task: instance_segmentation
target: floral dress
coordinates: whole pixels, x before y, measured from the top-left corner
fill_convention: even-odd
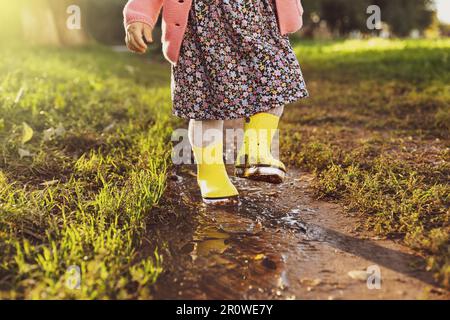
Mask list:
[[[182,118],[200,120],[224,120],[244,118],[282,106],[308,96],[299,63],[287,37],[280,34],[274,0],[194,0],[190,13],[188,25],[177,65],[172,67],[172,95],[174,115]]]

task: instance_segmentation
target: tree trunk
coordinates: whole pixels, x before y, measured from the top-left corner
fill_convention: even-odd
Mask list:
[[[24,39],[28,44],[49,45],[59,45],[60,43],[58,32],[54,19],[52,11],[47,0],[22,0],[21,19]]]
[[[79,24],[79,28],[70,28],[68,22],[72,14],[67,12],[68,7],[72,5],[78,6],[78,8],[82,8],[81,4],[82,0],[22,0],[21,19],[24,38],[29,44],[42,45],[51,45],[66,46],[83,45],[90,42],[90,38],[86,31],[85,25],[81,9],[80,10],[81,14]]]

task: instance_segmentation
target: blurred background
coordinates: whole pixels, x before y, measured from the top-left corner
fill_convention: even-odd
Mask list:
[[[363,38],[373,36],[379,36],[387,38],[394,37],[433,38],[450,35],[450,1],[445,0],[303,0],[305,11],[305,27],[298,35],[313,39],[328,39],[349,37],[354,38]],[[126,0],[19,0],[12,2],[2,0],[0,16],[1,26],[0,34],[2,41],[22,39],[28,43],[41,44],[69,45],[80,44],[95,40],[103,44],[116,45],[123,44],[122,11]],[[73,4],[80,6],[83,21],[81,31],[68,30],[64,26],[67,19],[66,9]],[[377,5],[381,8],[382,20],[381,29],[374,31],[368,30],[366,24],[367,17],[366,8],[370,5]]]

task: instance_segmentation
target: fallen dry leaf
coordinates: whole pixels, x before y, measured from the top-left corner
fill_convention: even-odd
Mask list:
[[[363,270],[353,270],[348,272],[348,276],[355,280],[366,281],[368,276],[367,272]]]
[[[22,133],[21,140],[22,144],[24,144],[32,139],[34,132],[32,128],[25,122],[23,122],[22,125]]]

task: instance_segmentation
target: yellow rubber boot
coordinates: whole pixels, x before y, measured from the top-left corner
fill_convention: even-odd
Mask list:
[[[219,142],[206,147],[192,147],[197,164],[197,181],[199,185],[204,202],[210,204],[226,204],[237,203],[238,192],[237,190],[230,180],[223,161],[223,143]]]
[[[268,113],[258,113],[245,122],[244,129],[244,136],[243,143],[238,154],[236,165],[236,175],[240,177],[256,180],[264,181],[272,183],[280,183],[285,179],[286,167],[282,162],[272,156],[271,151],[272,142],[279,124],[279,117]]]

